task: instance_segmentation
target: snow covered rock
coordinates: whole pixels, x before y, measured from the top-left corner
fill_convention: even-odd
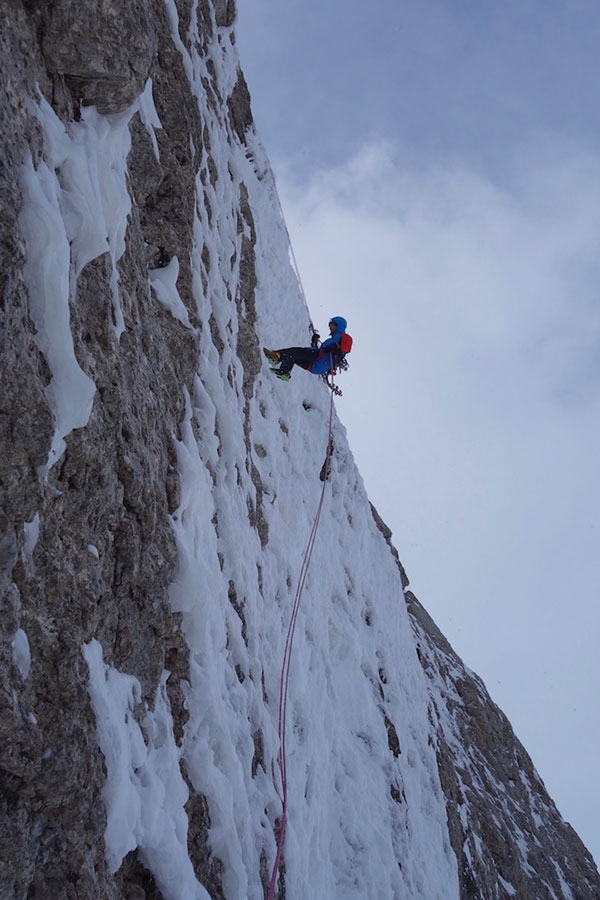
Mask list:
[[[299,597],[286,703],[287,821],[275,897],[416,900],[595,898],[600,882],[593,860],[549,799],[527,755],[476,676],[466,670],[412,595],[390,533],[369,502],[329,394],[319,380],[301,373],[285,386],[268,372],[260,347],[307,340],[309,318],[293,268],[270,166],[252,125],[249,94],[236,57],[232,0],[166,0],[83,4],[66,1],[49,5],[10,4],[0,35],[0,130],[5,164],[0,169],[1,348],[0,659],[0,898],[135,898],[256,900],[268,894],[283,813],[278,727],[282,666],[295,598]],[[317,510],[321,520],[301,595],[297,591]],[[319,481],[331,424],[334,449],[328,481]]]
[[[506,717],[489,696],[481,680],[464,666],[410,590],[406,595],[420,660],[429,682],[432,718],[436,724],[436,741],[441,782],[446,797],[450,838],[459,863],[460,897],[592,897],[597,890],[597,874],[592,860],[574,830],[563,820],[545,788],[524,748],[516,738]]]

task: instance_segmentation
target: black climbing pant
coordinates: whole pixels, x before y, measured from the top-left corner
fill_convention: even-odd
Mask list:
[[[293,368],[294,365],[298,365],[303,368],[309,370],[312,363],[316,361],[319,357],[321,352],[319,348],[293,347],[281,349],[277,351],[280,357],[280,365],[279,369],[282,374],[289,374]]]

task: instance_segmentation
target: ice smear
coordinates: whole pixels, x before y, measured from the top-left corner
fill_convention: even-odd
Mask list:
[[[169,310],[171,314],[189,328],[192,328],[187,310],[180,297],[176,284],[179,272],[179,261],[175,255],[167,266],[149,271],[149,282],[159,302]]]
[[[143,864],[150,869],[165,900],[210,900],[209,893],[197,882],[187,849],[188,821],[184,806],[188,798],[188,790],[179,767],[180,752],[173,737],[173,725],[166,689],[168,672],[164,672],[156,695],[154,711],[150,711],[142,705],[140,684],[135,677],[125,674],[104,663],[101,644],[95,638],[82,648],[90,672],[89,691],[96,718],[99,744],[105,758],[107,778],[102,792],[107,814],[105,837],[107,861],[111,872],[117,872],[125,855],[137,848]]]
[[[101,191],[97,176],[97,163],[98,149],[94,146],[95,138],[86,122],[90,120],[93,110],[89,108],[84,109],[82,121],[69,123],[68,130],[42,95],[38,104],[32,104],[32,111],[41,124],[44,134],[47,160],[56,180],[55,188],[58,211],[63,220],[65,233],[71,245],[71,260],[74,278],[78,276],[87,263],[108,250],[107,232],[102,211]]]
[[[24,270],[30,298],[30,314],[37,330],[36,341],[48,363],[52,377],[46,393],[55,416],[55,430],[47,462],[40,470],[44,477],[64,452],[66,436],[75,428],[83,427],[89,422],[96,385],[77,362],[70,326],[70,303],[75,302],[78,277],[86,264],[108,251],[112,264],[110,282],[115,335],[117,340],[126,329],[119,294],[118,263],[125,250],[125,237],[131,206],[127,183],[127,158],[131,145],[128,123],[137,110],[152,138],[156,155],[158,151],[154,129],[161,126],[152,100],[152,86],[150,81],[137,101],[121,114],[103,116],[93,107],[82,107],[80,122],[70,122],[66,128],[43,96],[31,108],[42,126],[46,159],[35,166],[28,152],[20,174],[24,201],[19,220],[27,248],[27,260]]]
[[[565,880],[564,874],[561,867],[555,858],[552,862],[561,886],[562,895],[560,900],[573,900],[573,892]]]
[[[110,254],[112,263],[111,286],[115,333],[118,339],[125,329],[118,288],[119,278],[117,264],[125,249],[125,236],[131,205],[127,183],[127,158],[131,145],[129,122],[142,103],[140,98],[126,110],[118,114],[103,116],[93,107],[82,107],[80,122],[70,122],[67,130],[45,99],[41,98],[39,105],[34,110],[45,132],[47,153],[61,186],[59,196],[67,233],[73,245],[72,254],[73,275],[76,279],[86,264],[107,250]]]
[[[140,117],[151,139],[156,159],[160,162],[160,154],[155,132],[156,128],[163,129],[154,103],[152,87],[152,79],[148,79],[144,90],[138,99]]]
[[[175,46],[180,53],[182,58],[182,62],[188,79],[193,86],[194,83],[194,75],[192,61],[191,57],[181,38],[179,31],[179,14],[174,0],[165,0],[165,6],[170,28],[171,37]]]
[[[13,654],[13,661],[18,670],[21,677],[24,681],[28,677],[31,664],[31,654],[28,639],[26,634],[22,629],[18,629],[11,643]]]
[[[25,522],[23,526],[24,533],[23,550],[24,556],[29,557],[32,555],[38,540],[39,534],[40,522],[39,513],[36,513],[30,522]]]
[[[47,462],[41,469],[41,474],[45,476],[54,463],[62,456],[66,445],[64,439],[73,429],[85,426],[91,413],[96,384],[82,370],[76,358],[70,326],[69,298],[70,252],[69,240],[60,208],[60,188],[56,176],[42,160],[36,170],[28,152],[21,173],[21,184],[24,200],[20,216],[20,223],[27,245],[27,259],[24,270],[29,292],[30,314],[37,330],[36,343],[46,358],[52,377],[45,391],[55,415],[55,430]]]

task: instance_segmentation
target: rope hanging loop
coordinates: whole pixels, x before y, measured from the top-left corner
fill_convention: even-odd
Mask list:
[[[333,423],[333,391],[330,400],[327,452],[324,468],[326,472],[325,478],[321,478],[323,484],[316,512],[304,555],[286,637],[280,683],[278,734],[280,745],[278,758],[282,789],[282,806],[281,821],[276,853],[266,900],[273,900],[282,850],[287,819],[287,805],[286,736],[286,721],[288,690],[293,641],[301,597],[315,541],[324,501],[330,458],[333,451],[332,429]]]

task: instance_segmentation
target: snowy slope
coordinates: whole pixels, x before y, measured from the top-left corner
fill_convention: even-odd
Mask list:
[[[288,813],[277,897],[351,900],[453,900],[463,896],[439,771],[440,715],[432,712],[446,689],[443,680],[433,686],[420,660],[406,606],[400,569],[372,512],[343,428],[343,407],[352,397],[338,399],[332,427],[334,450],[328,482],[318,479],[329,439],[330,393],[319,379],[297,370],[287,385],[272,376],[259,349],[308,342],[310,316],[290,260],[288,238],[268,160],[252,128],[240,138],[225,107],[240,77],[230,27],[211,22],[212,41],[199,32],[198,18],[181,23],[173,0],[164,3],[171,35],[203,124],[203,145],[190,148],[198,157],[189,259],[172,255],[165,267],[147,270],[145,289],[196,349],[194,379],[178,384],[171,402],[184,413],[169,439],[177,477],[177,499],[169,519],[177,556],[168,595],[189,650],[189,671],[182,683],[187,717],[182,730],[175,725],[165,668],[152,703],[145,702],[140,675],[110,663],[113,649],[93,634],[80,647],[106,773],[102,794],[106,812],[104,858],[112,875],[134,850],[166,900],[194,900],[211,896],[191,852],[190,798],[205,798],[208,846],[213,862],[211,894],[233,900],[263,899],[274,866],[282,808],[278,719],[284,649],[302,566],[323,492],[319,528],[299,607],[289,674],[286,740]],[[93,404],[101,403],[91,371],[84,371],[75,354],[71,318],[78,280],[87,262],[105,253],[110,272],[113,339],[120,347],[134,316],[125,311],[119,266],[132,220],[129,126],[137,113],[150,137],[157,164],[161,126],[149,80],[141,97],[123,113],[105,117],[92,107],[66,129],[46,101],[37,96],[32,110],[43,135],[46,164],[26,157],[20,174],[24,201],[20,224],[27,248],[26,276],[39,347],[51,373],[46,393],[55,415],[54,439],[39,478],[48,480],[61,460],[73,429],[87,428]],[[27,635],[21,628],[14,652],[21,667],[28,655]],[[460,732],[444,719],[445,743],[460,742]],[[191,294],[181,291],[180,270],[190,268]]]
[[[207,194],[219,228],[210,232],[203,203],[198,230],[209,247],[212,266],[199,270],[197,283],[206,278],[207,288],[196,297],[202,322],[215,318],[224,347],[218,356],[205,328],[195,393],[178,450],[182,503],[174,519],[181,562],[172,596],[176,608],[185,611],[184,627],[192,653],[192,673],[183,758],[195,788],[208,797],[213,851],[225,862],[224,888],[227,897],[260,897],[259,852],[273,861],[273,821],[279,814],[276,720],[282,654],[291,605],[321,488],[318,475],[327,444],[329,393],[318,380],[299,372],[288,386],[280,384],[263,365],[246,416],[251,446],[245,446],[242,374],[236,355],[240,324],[227,295],[236,295],[237,271],[223,262],[241,255],[234,214],[242,180],[247,187],[256,230],[256,330],[260,340],[270,347],[305,340],[308,322],[288,260],[287,237],[275,203],[266,162],[256,140],[251,141],[252,160],[239,148],[223,147],[217,181],[228,193]],[[424,680],[413,646],[397,568],[373,520],[361,480],[355,469],[341,424],[334,423],[335,454],[316,546],[301,605],[290,673],[288,755],[290,810],[285,849],[286,882],[312,897],[448,897],[448,885],[456,882],[456,864],[450,850],[434,752],[429,743]],[[248,511],[260,505],[251,470],[257,470],[268,539],[263,547]],[[391,745],[385,721],[396,722],[400,751]],[[260,735],[260,753],[250,735]],[[223,81],[232,77],[224,64]]]

